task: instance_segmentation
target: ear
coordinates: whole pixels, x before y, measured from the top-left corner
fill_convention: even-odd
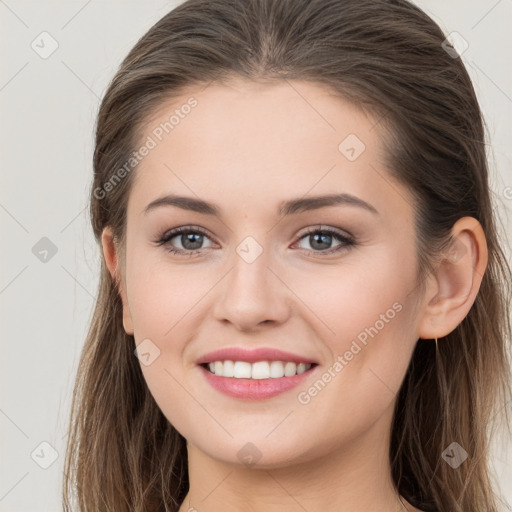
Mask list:
[[[121,273],[119,267],[119,261],[118,249],[114,241],[114,237],[111,228],[107,226],[103,230],[101,238],[103,254],[106,264],[112,277],[117,284],[118,291],[121,297],[123,308],[123,325],[127,334],[132,335],[134,334],[132,319],[128,304],[125,287],[121,278]]]
[[[473,304],[480,287],[487,266],[488,258],[487,243],[481,224],[474,217],[463,217],[454,224],[451,233],[454,240],[443,254],[443,258],[429,282],[422,307],[422,312],[419,324],[419,337],[425,339],[440,338],[447,335],[455,329],[467,315]]]

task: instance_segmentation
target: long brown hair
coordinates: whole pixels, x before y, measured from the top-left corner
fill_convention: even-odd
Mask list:
[[[491,200],[483,117],[470,79],[461,59],[446,49],[445,34],[422,10],[405,0],[187,0],[167,14],[140,39],[122,63],[105,94],[98,113],[90,201],[91,225],[99,245],[103,228],[110,225],[120,246],[124,249],[127,203],[136,168],[125,167],[136,147],[140,147],[144,124],[163,102],[183,93],[187,87],[240,77],[254,81],[304,80],[320,84],[374,115],[383,134],[390,175],[408,188],[415,197],[416,239],[420,287],[450,243],[450,230],[459,217],[470,216],[481,222],[488,246],[488,264],[475,302],[459,326],[439,342],[437,358],[434,341],[418,341],[397,399],[390,446],[392,475],[398,491],[418,509],[443,512],[496,511],[499,498],[492,486],[489,463],[490,441],[501,418],[508,418],[507,404],[510,398],[511,270],[500,245],[496,213]],[[63,487],[64,509],[69,510],[75,497],[82,512],[115,511],[177,511],[189,488],[186,441],[164,417],[149,391],[134,353],[134,337],[125,333],[122,321],[122,305],[116,284],[102,259],[98,293],[87,338],[82,352],[74,390]],[[441,453],[455,441],[470,455],[456,470],[442,460]]]

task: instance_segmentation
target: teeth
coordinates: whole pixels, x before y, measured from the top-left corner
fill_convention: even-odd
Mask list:
[[[301,363],[297,365],[297,374],[299,374],[303,373],[307,370],[306,365],[307,364]]]
[[[252,365],[247,362],[236,361],[234,364],[233,377],[238,378],[251,378],[251,369]],[[224,363],[220,362],[221,370],[218,374],[223,373],[223,364]],[[216,371],[217,367],[216,365]],[[217,370],[216,374],[217,375]]]
[[[218,373],[221,374],[226,377],[233,377],[234,375],[234,362],[232,361],[224,361],[224,363],[220,362],[219,361],[218,369]],[[217,368],[215,373],[217,374]]]
[[[287,377],[292,376],[296,374],[297,366],[292,362],[287,362],[284,366],[284,375]]]
[[[252,363],[241,361],[235,361],[227,360],[225,361],[217,361],[209,363],[208,367],[211,372],[218,376],[240,378],[249,378],[259,380],[273,378],[289,377],[303,373],[311,368],[312,364],[275,361],[263,361]]]
[[[271,379],[272,378],[280,378],[284,376],[285,375],[284,368],[283,364],[279,361],[271,361],[269,369]]]
[[[252,370],[249,376],[253,379],[270,379],[270,368],[268,362],[263,361],[261,362],[256,362],[252,364]],[[248,362],[249,368],[251,365]],[[235,366],[239,363],[237,362]]]

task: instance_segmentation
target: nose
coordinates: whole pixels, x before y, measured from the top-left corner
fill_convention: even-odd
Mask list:
[[[281,276],[278,265],[273,264],[271,256],[264,250],[253,262],[242,253],[235,252],[230,262],[231,267],[228,273],[219,285],[213,310],[216,320],[233,324],[238,329],[244,331],[250,331],[264,324],[280,324],[286,321],[290,314],[291,308],[292,293]]]

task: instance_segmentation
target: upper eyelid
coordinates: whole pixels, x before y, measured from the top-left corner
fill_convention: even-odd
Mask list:
[[[346,230],[340,229],[342,228],[337,228],[322,224],[322,225],[313,226],[309,227],[299,235],[298,234],[299,238],[306,235],[314,232],[323,231],[332,232],[346,238],[355,239],[355,236]]]

